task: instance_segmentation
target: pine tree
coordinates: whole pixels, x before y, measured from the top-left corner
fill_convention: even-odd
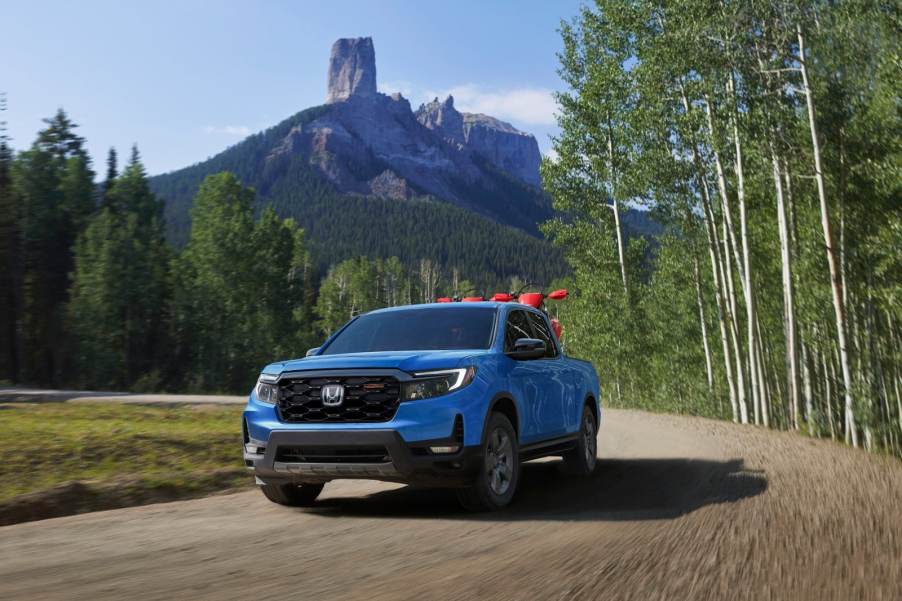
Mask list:
[[[45,121],[46,127],[29,150],[19,153],[12,167],[13,188],[20,207],[18,217],[23,241],[21,259],[22,287],[21,319],[18,326],[23,333],[22,380],[55,385],[61,382],[67,367],[67,340],[64,327],[64,308],[68,295],[68,278],[73,266],[72,251],[75,239],[84,228],[96,206],[92,171],[89,157],[83,147],[84,140],[74,132],[76,127],[61,108],[54,117]]]
[[[110,194],[114,183],[118,176],[117,155],[115,148],[111,147],[108,152],[107,162],[106,163],[107,167],[106,176],[102,186],[102,190],[101,194],[102,198],[102,206],[106,207],[110,205]]]
[[[19,294],[21,289],[19,263],[20,239],[18,217],[18,206],[13,191],[10,171],[13,158],[6,129],[6,122],[3,117],[7,107],[5,94],[0,94],[0,380],[15,382],[19,381],[19,333],[17,325],[19,314]]]
[[[109,203],[93,219],[77,242],[68,313],[79,377],[83,386],[107,388],[135,387],[140,388],[157,387],[163,380],[162,367],[166,362],[166,343],[165,310],[169,293],[168,250],[163,238],[162,203],[150,192],[145,171],[135,152],[124,172],[109,189]]]

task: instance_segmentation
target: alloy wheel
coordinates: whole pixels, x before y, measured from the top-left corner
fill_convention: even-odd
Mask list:
[[[590,416],[585,416],[583,422],[584,452],[585,452],[586,466],[594,467],[596,461],[597,449],[597,444],[594,421]]]
[[[489,437],[486,452],[486,473],[489,479],[489,486],[494,494],[501,496],[507,492],[511,484],[514,469],[513,464],[513,450],[510,438],[503,428],[495,428]]]

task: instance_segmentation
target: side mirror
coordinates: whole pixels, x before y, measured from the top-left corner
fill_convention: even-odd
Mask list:
[[[540,358],[544,356],[546,350],[544,341],[538,339],[526,338],[520,338],[515,341],[514,348],[506,353],[508,357],[517,360],[528,360]]]
[[[320,348],[321,347],[315,347],[307,350],[305,356],[307,357],[315,355],[319,352]]]

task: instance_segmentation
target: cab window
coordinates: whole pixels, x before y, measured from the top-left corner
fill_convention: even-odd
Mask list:
[[[537,313],[529,312],[528,317],[537,338],[545,342],[545,358],[552,358],[557,357],[558,353],[554,335],[551,331],[548,325],[547,319],[543,316]]]
[[[525,311],[521,310],[514,310],[509,313],[505,330],[505,352],[513,350],[515,341],[521,338],[532,338],[533,334]]]

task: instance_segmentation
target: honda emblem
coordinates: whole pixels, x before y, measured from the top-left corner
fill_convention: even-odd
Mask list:
[[[336,407],[341,405],[344,399],[345,389],[341,384],[329,384],[322,387],[321,396],[323,406],[330,407]]]

